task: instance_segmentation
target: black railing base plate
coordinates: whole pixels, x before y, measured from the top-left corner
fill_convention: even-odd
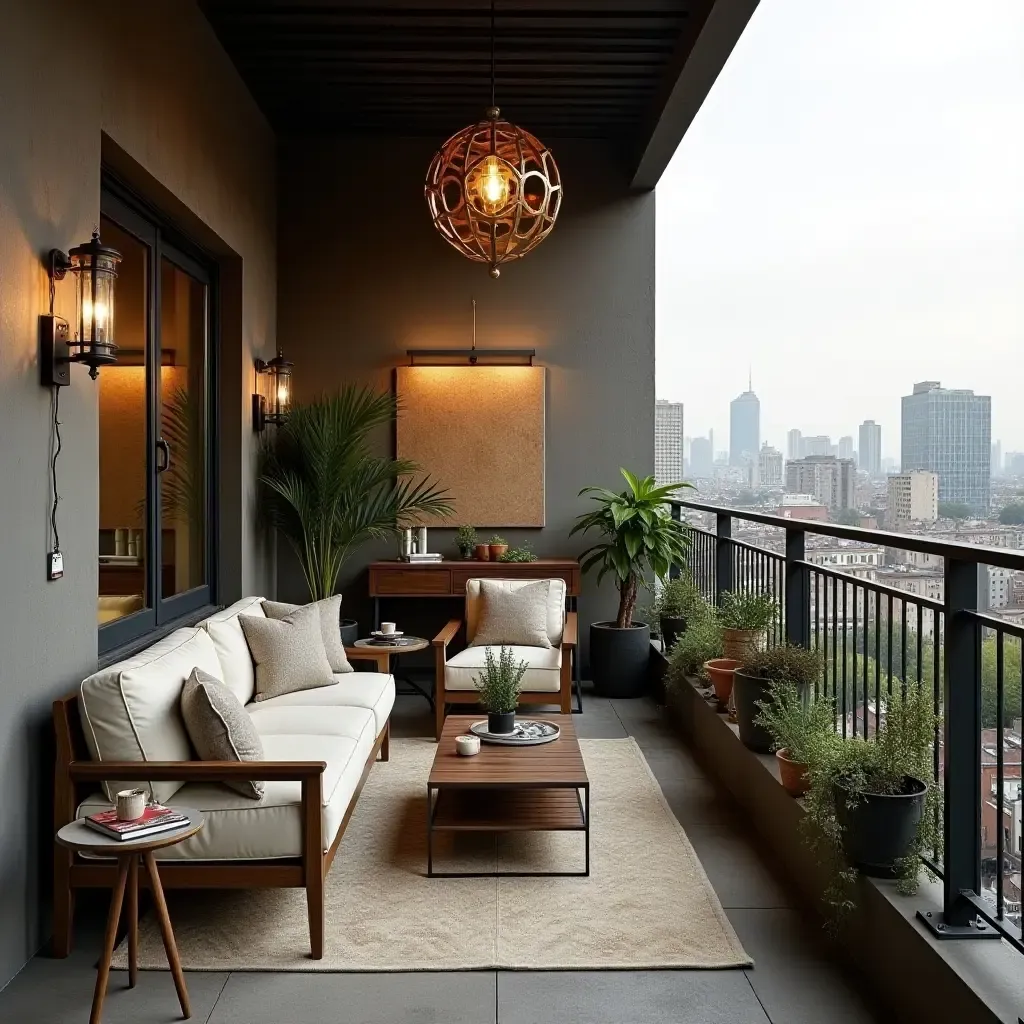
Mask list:
[[[957,939],[963,940],[994,939],[998,940],[1002,937],[995,928],[976,917],[974,924],[966,926],[955,926],[946,924],[941,913],[918,911],[916,916],[926,927],[935,938],[944,940]]]

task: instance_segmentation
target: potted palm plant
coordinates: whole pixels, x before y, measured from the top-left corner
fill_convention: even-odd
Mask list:
[[[759,721],[762,703],[770,700],[773,686],[780,683],[791,683],[804,698],[822,670],[819,652],[793,645],[781,645],[763,650],[756,650],[746,655],[734,673],[733,697],[741,741],[750,749],[762,753],[770,753],[773,748],[773,735]]]
[[[674,579],[666,580],[656,593],[647,613],[653,622],[657,623],[663,644],[663,650],[668,653],[687,627],[687,621],[704,602],[696,586],[688,575],[681,575]]]
[[[690,540],[684,524],[672,518],[666,503],[684,483],[657,486],[653,476],[639,478],[625,469],[620,470],[628,486],[621,493],[598,487],[587,487],[579,492],[595,501],[598,507],[578,517],[569,536],[596,531],[602,538],[580,555],[583,572],[598,569],[598,584],[610,573],[619,587],[619,605],[615,621],[596,622],[590,625],[590,656],[592,680],[599,694],[610,697],[638,697],[645,691],[650,649],[650,626],[633,620],[640,587],[648,585],[648,573],[663,581],[673,564],[684,568]]]
[[[515,713],[519,697],[521,681],[528,667],[525,661],[515,662],[511,648],[502,645],[497,659],[491,647],[485,648],[485,667],[482,673],[474,679],[481,704],[486,708],[488,715],[488,731],[495,734],[507,734],[513,732],[515,725]]]
[[[445,492],[428,479],[415,477],[420,468],[412,461],[371,455],[370,436],[377,428],[392,424],[398,412],[397,399],[390,393],[353,385],[307,404],[293,406],[287,421],[270,434],[260,450],[259,486],[261,507],[268,519],[289,542],[301,565],[312,601],[333,595],[341,568],[353,549],[369,540],[388,538],[431,517],[444,518],[453,511]],[[346,644],[358,638],[358,624],[346,619],[341,631]]]
[[[822,697],[812,700],[793,683],[786,679],[771,683],[767,700],[757,702],[759,711],[754,723],[769,733],[779,768],[781,784],[791,796],[798,797],[806,793],[810,785],[807,768],[816,745],[835,735],[835,706],[831,698]]]
[[[767,630],[775,621],[778,609],[775,601],[767,594],[742,591],[725,591],[721,597],[719,610],[723,634],[723,656],[741,661],[748,655],[763,646]]]

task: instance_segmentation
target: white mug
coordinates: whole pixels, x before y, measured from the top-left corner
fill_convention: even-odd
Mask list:
[[[387,634],[391,634],[395,632],[396,628],[396,624],[393,622],[382,622],[380,627],[382,633]]]
[[[147,793],[145,789],[121,790],[116,795],[116,816],[119,821],[133,821],[142,817],[146,809]]]

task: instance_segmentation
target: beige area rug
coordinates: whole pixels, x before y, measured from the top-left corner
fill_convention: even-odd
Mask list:
[[[390,761],[373,767],[327,879],[325,956],[321,961],[310,960],[304,890],[272,890],[168,893],[171,916],[183,965],[190,970],[313,971],[407,971],[509,968],[515,969],[720,968],[749,966],[752,962],[741,946],[681,826],[673,816],[637,744],[631,739],[584,739],[581,746],[591,784],[591,875],[587,878],[426,878],[425,873],[425,791],[435,747],[429,740],[393,740]],[[556,833],[495,836],[437,833],[435,870],[466,869],[583,869],[583,834]],[[140,925],[140,965],[149,969],[167,969],[156,924],[150,915]],[[115,953],[115,967],[127,968],[126,944]]]

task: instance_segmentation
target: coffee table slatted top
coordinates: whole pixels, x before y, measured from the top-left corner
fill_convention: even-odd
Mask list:
[[[470,726],[485,716],[478,715],[450,716],[446,719],[428,781],[428,787],[503,788],[566,788],[589,787],[589,782],[571,715],[547,714],[528,715],[532,719],[551,721],[559,725],[561,732],[557,740],[541,745],[519,747],[482,743],[480,753],[470,757],[458,756],[455,747],[455,737],[469,732]]]

